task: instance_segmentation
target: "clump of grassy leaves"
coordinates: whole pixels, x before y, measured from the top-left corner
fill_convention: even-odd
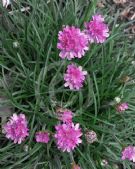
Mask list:
[[[8,101],[12,106],[13,111],[18,113],[23,112],[27,117],[29,121],[30,135],[21,145],[16,145],[6,139],[2,133],[0,135],[0,169],[67,169],[71,168],[69,153],[64,153],[58,150],[53,139],[48,145],[39,144],[34,141],[34,136],[35,132],[44,128],[50,131],[54,131],[54,127],[57,122],[55,115],[56,108],[59,106],[70,109],[76,114],[74,121],[80,123],[84,133],[86,129],[93,130],[98,134],[98,142],[88,145],[84,137],[83,142],[73,153],[76,162],[80,165],[82,169],[98,169],[102,168],[101,163],[102,159],[108,160],[109,164],[108,168],[114,169],[114,163],[126,169],[131,169],[132,163],[121,161],[121,154],[122,148],[130,144],[134,145],[135,136],[134,132],[135,128],[135,97],[134,99],[135,91],[134,82],[133,82],[135,66],[131,64],[135,50],[133,45],[128,43],[125,36],[122,31],[125,25],[116,27],[117,17],[117,13],[115,18],[110,16],[107,10],[99,11],[96,7],[96,1],[82,0],[68,0],[62,1],[52,0],[48,1],[42,0],[30,0],[26,1],[19,1],[11,7],[18,11],[11,15],[6,10],[1,7],[2,14],[1,18],[0,33],[0,74],[2,86],[1,89],[1,94],[7,97]],[[83,67],[88,73],[86,84],[80,92],[67,90],[63,85],[63,75],[70,61],[60,59],[57,44],[58,33],[63,25],[74,25],[83,28],[84,21],[89,21],[91,17],[97,11],[102,12],[105,16],[110,28],[110,38],[102,45],[92,44],[86,55],[80,60],[75,59],[74,61]],[[122,114],[118,114],[113,106],[110,104],[117,95],[125,101],[129,103],[129,110]],[[19,12],[22,6],[30,6],[30,10],[26,13]],[[122,79],[128,75],[131,80],[127,82]],[[13,47],[14,41],[19,43],[17,48]],[[28,151],[24,151],[26,146],[28,146]]]

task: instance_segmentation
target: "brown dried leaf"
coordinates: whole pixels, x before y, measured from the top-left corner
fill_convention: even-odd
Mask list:
[[[135,18],[135,3],[129,2],[125,5],[124,4],[124,8],[120,15],[123,20],[124,18],[130,20],[134,20]]]
[[[135,25],[131,26],[131,31],[134,35],[135,33]]]
[[[57,107],[56,109],[56,113],[58,113],[58,114],[63,112],[67,109],[65,109],[61,107]]]
[[[97,7],[102,8],[106,7],[105,6],[103,2],[102,1],[97,3]]]
[[[131,81],[131,77],[127,76],[123,76],[122,78],[121,76],[120,83],[125,83],[129,81],[130,79]]]
[[[127,2],[129,0],[113,0],[114,3],[119,4],[123,4]]]

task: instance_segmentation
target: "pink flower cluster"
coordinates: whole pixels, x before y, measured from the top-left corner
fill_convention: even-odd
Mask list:
[[[57,47],[60,51],[59,56],[63,59],[68,58],[66,59],[70,60],[74,58],[82,58],[89,49],[89,42],[92,43],[92,42],[99,43],[103,43],[109,35],[109,31],[108,26],[104,23],[104,19],[103,16],[97,14],[92,17],[92,21],[85,23],[85,28],[82,32],[80,29],[73,26],[65,26],[62,31],[59,31],[58,36],[58,40]],[[87,74],[87,72],[82,70],[82,68],[81,66],[77,67],[76,65],[72,64],[68,66],[66,74],[64,76],[65,83],[64,85],[65,87],[69,87],[72,91],[74,89],[78,90],[82,88],[84,83],[85,77]]]
[[[82,135],[81,129],[79,128],[79,124],[74,125],[72,122],[72,124],[64,123],[62,124],[60,124],[55,127],[56,131],[56,132],[55,136],[58,148],[62,150],[62,151],[66,151],[69,152],[73,150],[75,150],[73,149],[83,141],[80,138]]]
[[[76,28],[73,26],[65,26],[62,31],[59,31],[58,36],[58,41],[57,48],[61,50],[60,54],[59,55],[62,59],[66,58],[69,60],[70,60],[76,57],[77,58],[82,58],[87,50],[89,49],[88,44],[88,39],[92,44],[92,42],[99,43],[103,43],[109,35],[109,29],[107,25],[107,24],[104,23],[104,17],[101,15],[100,15],[97,14],[92,17],[92,21],[85,23],[85,27],[84,31],[82,31],[78,28]]]
[[[13,140],[15,144],[16,143],[21,144],[21,143],[29,134],[28,135],[28,130],[29,130],[27,126],[27,121],[24,114],[16,115],[18,114],[12,114],[14,115],[10,118],[9,122],[6,123],[8,124],[5,124],[4,128],[3,128],[7,138]]]
[[[83,141],[80,138],[82,134],[80,127],[79,129],[79,124],[74,125],[72,121],[73,116],[73,112],[70,112],[72,111],[66,109],[62,112],[60,112],[59,116],[59,120],[63,121],[62,122],[62,124],[59,124],[55,126],[56,131],[55,136],[56,141],[58,148],[62,150],[62,151],[66,151],[68,152],[72,151],[75,147],[81,143]]]
[[[85,23],[86,33],[88,36],[88,38],[91,43],[95,42],[96,43],[101,43],[105,42],[106,38],[109,37],[109,30],[108,26],[104,23],[104,19],[102,15],[95,15],[92,17],[92,21]]]
[[[68,27],[70,26],[67,26],[63,28],[63,31],[60,31],[58,35],[58,39],[59,41],[57,47],[57,48],[61,50],[60,54],[59,54],[62,59],[67,58],[69,60],[70,60],[76,57],[78,58],[82,58],[80,57],[84,56],[86,50],[87,51],[89,49],[88,46],[88,40],[87,35],[78,28],[73,27],[75,26]]]
[[[58,116],[59,120],[60,120],[64,123],[72,123],[73,114],[74,113],[69,110],[64,110],[64,111],[59,113],[58,115],[59,117]]]
[[[74,125],[72,121],[73,115],[73,114],[71,111],[67,110],[63,112],[59,118],[62,122],[63,123],[55,126],[56,132],[54,137],[55,137],[59,149],[60,149],[63,151],[67,151],[69,152],[74,149],[77,145],[79,145],[82,141],[80,138],[82,134],[80,127],[79,129],[79,124]],[[29,134],[28,135],[28,130],[27,121],[24,114],[16,115],[18,114],[13,114],[9,122],[6,123],[4,127],[4,133],[5,133],[7,138],[13,140],[15,144],[16,143],[21,144],[21,143]],[[36,142],[43,143],[47,143],[50,141],[49,134],[48,132],[44,131],[39,131],[38,133],[37,131],[35,136]]]
[[[70,66],[69,64],[66,72],[64,76],[65,83],[64,86],[66,87],[70,87],[68,88],[73,89],[80,90],[78,89],[82,88],[84,80],[85,80],[85,76],[87,75],[87,71],[83,71],[81,66],[77,67],[76,65],[72,64]]]
[[[121,103],[116,106],[116,110],[119,112],[123,112],[128,109],[128,103],[124,102],[126,103]]]
[[[125,148],[122,152],[122,160],[126,160],[127,159],[131,161],[135,162],[135,147],[133,146],[129,146]]]

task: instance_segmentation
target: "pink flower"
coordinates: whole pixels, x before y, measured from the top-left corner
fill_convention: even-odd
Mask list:
[[[81,143],[83,141],[80,138],[82,135],[81,129],[79,128],[79,124],[74,125],[73,123],[71,124],[60,124],[55,127],[56,131],[55,137],[56,139],[58,148],[62,150],[63,152],[65,151],[69,152],[71,151]]]
[[[72,123],[73,114],[74,113],[69,110],[65,110],[64,112],[60,112],[59,115],[59,119],[64,123]]]
[[[128,109],[128,103],[121,103],[116,106],[116,110],[119,112],[123,112]]]
[[[129,160],[135,162],[135,147],[133,146],[129,146],[125,148],[122,152],[122,160],[128,159]]]
[[[93,42],[98,43],[102,43],[107,39],[105,38],[109,37],[109,29],[107,25],[107,24],[104,23],[104,19],[102,15],[94,15],[92,18],[93,20],[89,22],[85,23],[85,27],[86,29],[85,31],[88,36],[90,42],[93,43]]]
[[[44,132],[40,131],[36,133],[36,142],[44,143],[48,143],[50,139],[49,137],[49,133],[48,132]]]
[[[59,42],[58,40],[57,48],[61,50],[60,54],[59,55],[62,59],[67,58],[68,60],[72,60],[71,59],[76,57],[78,58],[81,58],[89,48],[88,47],[88,39],[87,35],[78,28],[76,28],[73,26],[69,27],[71,26],[67,26],[63,28],[63,31],[59,31],[58,38]]]
[[[2,3],[3,7],[7,7],[6,8],[10,5],[12,1],[17,1],[15,0],[2,0]]]
[[[8,121],[6,125],[5,123],[4,129],[4,133],[5,133],[7,138],[13,140],[15,144],[16,143],[21,144],[22,140],[23,142],[26,136],[27,137],[29,135],[28,132],[27,121],[24,114],[16,115],[18,114],[12,114],[14,115],[10,118],[9,123]]]
[[[81,66],[77,67],[77,66],[73,64],[69,64],[71,65],[68,65],[66,73],[64,76],[65,83],[64,86],[67,87],[69,86],[70,89],[75,89],[79,90],[82,86],[83,88],[83,83],[85,79],[86,74],[87,76],[87,71],[83,71]]]

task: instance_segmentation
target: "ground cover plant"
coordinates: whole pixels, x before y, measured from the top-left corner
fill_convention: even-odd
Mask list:
[[[0,56],[1,100],[0,105],[6,107],[6,109],[0,109],[1,120],[0,143],[0,169],[95,169],[105,168],[112,169],[120,168],[131,169],[134,167],[135,157],[135,151],[134,142],[135,136],[134,132],[135,110],[135,88],[134,75],[135,73],[134,42],[129,43],[127,36],[123,30],[129,23],[117,25],[118,17],[117,13],[113,16],[109,15],[109,10],[98,8],[95,0],[91,1],[87,0],[67,0],[63,1],[52,0],[48,1],[42,0],[32,0],[24,1],[12,1],[10,6],[1,3],[0,10],[0,17],[1,22],[0,27]],[[4,120],[2,115],[5,114],[8,108],[11,112],[11,116]]]

